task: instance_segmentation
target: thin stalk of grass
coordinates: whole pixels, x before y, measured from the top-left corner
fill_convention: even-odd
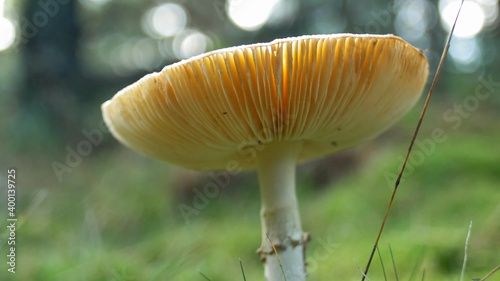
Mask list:
[[[203,276],[206,280],[211,281],[208,277],[201,272],[198,273]]]
[[[367,275],[377,247],[386,222],[391,209],[404,171],[408,162],[412,149],[414,145],[422,123],[426,113],[438,79],[443,65],[449,49],[452,36],[454,32],[457,21],[464,2],[464,0],[462,0],[453,25],[451,29],[444,49],[426,99],[418,121],[407,152],[406,156],[402,165],[396,181],[394,187],[389,203],[378,233],[373,247],[368,261],[361,281],[364,281]]]
[[[284,279],[284,281],[287,281],[283,267],[278,253],[273,242],[271,241],[270,237],[266,234],[267,237],[277,258],[278,262],[279,265]]]
[[[356,259],[354,259],[354,261],[357,267],[361,274],[362,274],[363,278],[365,278],[369,281],[371,280],[367,277],[362,269]]]
[[[409,281],[414,280],[414,278],[416,278],[418,271],[420,268],[422,264],[424,259],[424,254],[425,250],[423,247],[422,250],[420,252],[415,265],[410,276]]]
[[[397,268],[395,262],[394,256],[390,244],[388,245],[392,262],[394,270],[396,281],[399,281],[397,270]]]
[[[241,257],[239,260],[240,266],[244,281],[246,281],[246,275],[245,277],[244,269],[242,264]]]
[[[381,265],[384,277],[384,280],[386,281],[388,280],[387,277],[383,261],[379,248],[380,247],[377,247],[377,251]]]
[[[463,280],[465,274],[465,270],[467,261],[467,254],[468,244],[470,237],[472,225],[472,221],[470,221],[469,227],[466,238],[465,243],[464,253],[464,257],[463,264],[461,272],[460,281],[464,281]]]
[[[424,267],[422,274],[422,278],[421,281],[424,281],[425,279],[425,274],[426,272]]]

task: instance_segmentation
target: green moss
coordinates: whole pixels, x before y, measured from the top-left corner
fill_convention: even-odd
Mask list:
[[[123,148],[89,156],[73,173],[65,175],[65,181],[60,183],[44,169],[35,169],[38,164],[52,161],[49,155],[39,155],[35,163],[19,163],[19,167],[31,167],[29,181],[21,194],[23,225],[19,228],[18,271],[13,280],[167,280],[172,281],[205,280],[200,271],[212,280],[243,280],[239,264],[242,258],[247,280],[263,280],[262,267],[255,252],[260,244],[259,197],[254,173],[238,178],[240,188],[232,186],[235,190],[223,190],[187,223],[179,212],[179,204],[193,202],[191,197],[179,197],[180,191],[173,188],[176,173],[167,165],[146,159]],[[388,279],[395,280],[388,245],[392,247],[399,277],[405,281],[411,276],[419,280],[425,268],[426,280],[459,280],[465,239],[470,220],[473,225],[468,251],[469,257],[466,277],[482,277],[498,263],[499,203],[500,167],[499,133],[492,123],[487,133],[478,134],[472,126],[449,132],[446,142],[436,145],[435,150],[405,175],[379,245]],[[329,188],[315,191],[307,178],[298,179],[300,204],[304,229],[312,234],[314,240],[308,245],[309,280],[359,280],[360,272],[356,263],[363,269],[388,203],[393,184],[386,176],[388,172],[396,175],[407,147],[407,139],[395,143],[375,142],[376,152],[358,169]],[[376,255],[370,273],[371,280],[384,280],[380,261]],[[41,187],[48,194],[34,210],[28,211]],[[0,272],[0,280],[13,277],[4,270]],[[425,139],[432,128],[424,130],[419,139]]]

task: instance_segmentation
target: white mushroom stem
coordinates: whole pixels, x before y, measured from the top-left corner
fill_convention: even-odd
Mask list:
[[[304,281],[306,276],[305,265],[305,244],[307,240],[302,230],[295,188],[295,173],[297,157],[301,142],[277,142],[264,145],[264,149],[257,153],[256,161],[259,178],[262,201],[261,217],[262,229],[262,245],[258,251],[264,263],[266,281],[284,281],[283,273],[279,264],[281,262],[287,281]],[[277,249],[279,260],[273,250],[272,245]]]

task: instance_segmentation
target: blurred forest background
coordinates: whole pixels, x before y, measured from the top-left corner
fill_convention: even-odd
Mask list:
[[[123,147],[103,127],[99,104],[144,75],[185,58],[219,48],[309,34],[342,33],[394,33],[426,52],[433,75],[459,2],[455,0],[337,1],[315,0],[142,0],[0,0],[0,174],[1,222],[7,217],[7,168],[17,168],[17,263],[15,275],[6,271],[8,231],[1,231],[0,280],[206,280],[201,273],[213,280],[243,280],[239,265],[240,257],[248,280],[263,280],[262,268],[255,251],[260,244],[259,199],[256,174],[251,171],[230,178],[230,184],[188,219],[179,212],[180,204],[194,205],[196,192],[213,179],[210,173],[189,171],[145,158]],[[381,242],[380,252],[389,280],[396,280],[388,247],[390,243],[399,277],[407,280],[445,280],[459,280],[469,222],[473,221],[468,251],[467,280],[481,277],[500,263],[500,74],[499,3],[495,0],[466,1],[438,86]],[[392,186],[419,114],[420,103],[407,117],[374,141],[327,158],[299,166],[298,189],[304,228],[314,236],[308,248],[309,280],[359,280],[370,251],[388,202]],[[384,280],[383,267],[378,257],[372,265],[370,280]],[[432,135],[437,129],[445,136],[438,141]]]

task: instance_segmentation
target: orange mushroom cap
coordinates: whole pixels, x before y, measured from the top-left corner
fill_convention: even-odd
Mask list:
[[[255,163],[254,151],[265,149],[266,144],[273,142],[297,141],[302,143],[297,161],[304,161],[333,153],[374,137],[402,117],[418,100],[428,76],[428,63],[423,53],[400,38],[392,35],[368,35],[336,34],[307,36],[275,40],[269,43],[248,45],[217,50],[184,60],[166,67],[160,72],[147,75],[135,83],[118,92],[113,98],[102,105],[103,117],[112,134],[125,145],[151,157],[192,169],[225,169],[229,161],[237,161],[242,168],[253,168]]]

